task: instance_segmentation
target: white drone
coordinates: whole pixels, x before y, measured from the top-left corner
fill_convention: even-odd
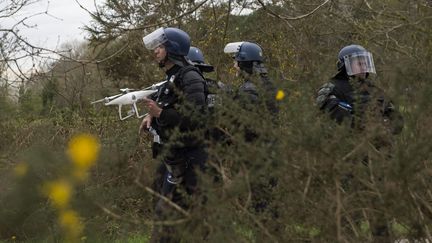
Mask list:
[[[104,102],[104,106],[114,105],[118,105],[118,111],[120,120],[124,120],[134,115],[138,118],[141,118],[147,115],[147,113],[142,115],[140,114],[138,109],[136,103],[153,94],[157,92],[159,88],[168,81],[163,81],[158,83],[144,89],[140,90],[134,91],[134,89],[125,88],[120,90],[122,93],[91,102],[92,105],[97,103]],[[126,116],[122,115],[122,105],[131,105],[131,109],[128,111]]]

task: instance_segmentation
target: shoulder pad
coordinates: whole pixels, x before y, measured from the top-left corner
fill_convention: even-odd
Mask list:
[[[316,103],[320,108],[324,105],[326,101],[329,97],[333,90],[335,86],[333,83],[329,82],[321,86],[321,87],[318,91],[317,97],[316,99]]]
[[[197,73],[204,78],[201,72],[197,67],[190,65],[182,67],[178,72],[177,77],[178,78],[183,78],[184,76],[185,75],[191,71],[193,71]]]
[[[194,80],[202,80],[203,83],[205,79],[204,77],[198,68],[194,66],[184,66],[186,67],[182,67],[178,72],[175,78],[176,85],[177,85],[181,87],[185,84],[184,83],[185,78],[187,75],[187,79]]]

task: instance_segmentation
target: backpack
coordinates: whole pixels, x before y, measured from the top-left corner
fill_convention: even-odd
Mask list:
[[[175,76],[175,80],[183,80],[183,78],[186,73],[190,71],[194,71],[196,72],[203,78],[204,82],[203,81],[204,89],[205,101],[207,106],[210,107],[209,105],[211,104],[211,95],[209,89],[208,82],[207,80],[202,73],[197,67],[190,65],[186,66],[185,66],[180,69]],[[181,86],[182,84],[180,83],[179,85]]]

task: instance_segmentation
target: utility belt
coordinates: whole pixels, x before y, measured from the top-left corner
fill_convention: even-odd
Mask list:
[[[165,159],[164,162],[168,172],[169,172],[167,176],[167,181],[172,184],[178,184],[182,182],[186,171],[189,165],[188,165],[187,161],[183,160],[184,159],[175,160],[171,160]]]

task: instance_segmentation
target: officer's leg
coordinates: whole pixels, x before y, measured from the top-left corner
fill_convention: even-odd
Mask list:
[[[208,229],[203,228],[203,222],[206,220],[203,206],[206,201],[204,190],[201,186],[198,175],[199,173],[203,173],[207,171],[206,165],[206,161],[208,156],[206,151],[202,148],[198,148],[188,152],[188,158],[189,163],[187,171],[184,178],[184,197],[182,201],[182,206],[192,213],[190,214],[201,215],[192,221],[187,222],[185,232],[189,232],[194,231],[195,233],[194,239],[200,239],[203,241],[205,241],[209,233]],[[203,230],[196,231],[197,227],[201,228]]]
[[[193,203],[189,200],[192,199],[197,200],[198,188],[198,184],[197,175],[195,170],[205,171],[205,162],[207,158],[207,154],[204,149],[194,149],[196,150],[186,151],[187,165],[185,170],[182,174],[181,178],[175,178],[174,181],[167,169],[163,182],[162,195],[170,199],[171,201],[184,209],[189,209]],[[179,227],[171,226],[155,226],[153,231],[152,242],[157,242],[153,239],[160,239],[159,242],[180,242],[180,235],[177,229]],[[182,216],[176,210],[164,200],[160,199],[156,206],[156,217],[158,221],[177,219]],[[177,184],[172,183],[182,181]],[[187,199],[184,195],[188,195]]]
[[[156,170],[155,178],[152,185],[152,188],[154,191],[162,194],[162,190],[165,177],[167,170],[166,171],[166,166],[162,163],[160,163]]]
[[[155,177],[152,184],[152,189],[156,192],[162,194],[163,181],[164,181],[167,170],[165,165],[162,161],[157,167],[155,173]],[[162,151],[162,145],[157,143],[153,143],[152,148],[152,154],[154,159],[161,160],[163,159],[161,155]],[[158,198],[155,198],[154,207],[158,201]]]
[[[159,225],[154,225],[152,233],[151,242],[177,242],[180,240],[174,238],[174,232],[173,228],[169,226]],[[159,222],[163,222],[171,218],[171,215],[175,213],[171,205],[167,202],[161,198],[159,198],[156,204],[155,209],[155,221]],[[160,192],[161,195],[169,199],[172,199],[174,194],[176,190],[176,185],[169,183],[167,179],[168,173],[166,170],[163,180]]]
[[[197,148],[187,152],[188,162],[188,169],[186,172],[184,177],[185,183],[184,183],[187,194],[190,195],[197,194],[199,190],[197,171],[204,172],[208,169],[207,168],[206,162],[208,158],[208,155],[204,148]]]

